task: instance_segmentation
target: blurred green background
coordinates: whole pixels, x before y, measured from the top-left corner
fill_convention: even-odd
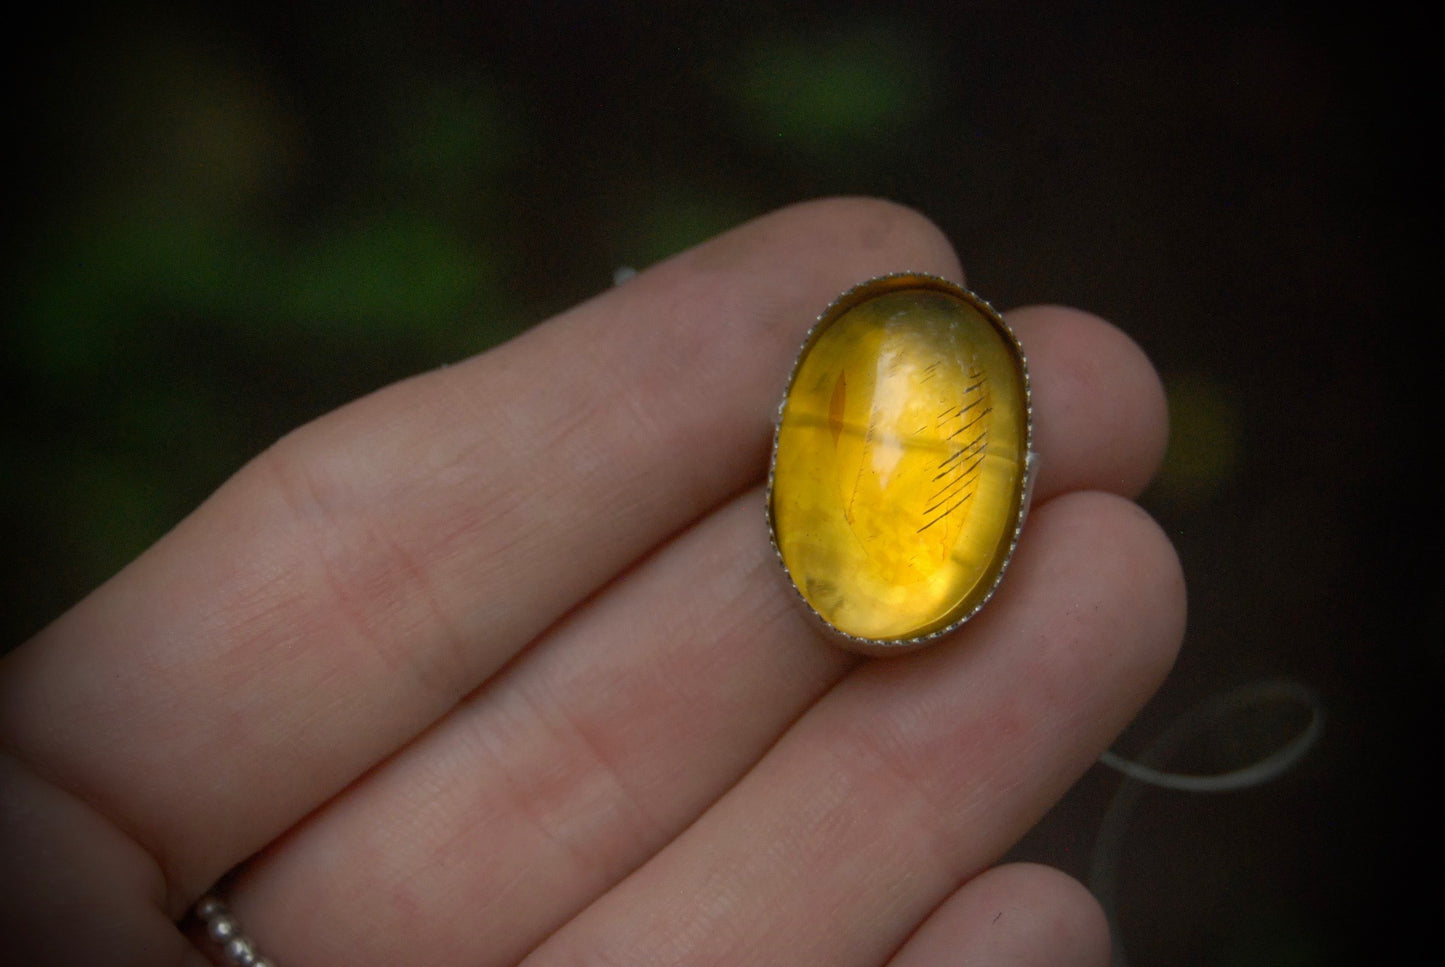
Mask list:
[[[1166,378],[1175,426],[1166,467],[1144,503],[1173,535],[1190,579],[1191,629],[1177,672],[1120,745],[1135,753],[1184,709],[1241,682],[1287,675],[1320,690],[1330,713],[1324,741],[1298,769],[1263,789],[1213,798],[1148,792],[1122,854],[1119,926],[1133,965],[1306,965],[1375,961],[1396,942],[1418,942],[1442,891],[1417,875],[1440,841],[1414,788],[1443,674],[1438,536],[1420,467],[1427,360],[1424,331],[1436,321],[1425,290],[1440,257],[1429,133],[1439,117],[1426,30],[1396,6],[1307,10],[1294,4],[697,2],[491,4],[422,2],[81,5],[11,28],[10,220],[0,377],[11,404],[2,431],[5,647],[18,643],[145,548],[250,457],[296,425],[397,378],[478,352],[610,284],[617,267],[640,267],[780,204],[834,192],[882,195],[920,208],[952,237],[978,290],[998,305],[1068,302],[1114,320],[1146,348]],[[1096,768],[1016,851],[1083,875],[1091,839],[1118,778]],[[1193,751],[1198,768],[1226,768],[1289,736],[1287,720]]]

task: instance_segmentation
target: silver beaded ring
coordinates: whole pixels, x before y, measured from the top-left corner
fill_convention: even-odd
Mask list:
[[[218,945],[221,954],[227,963],[243,967],[277,967],[273,961],[259,953],[253,940],[245,935],[236,919],[222,901],[213,894],[206,894],[196,904],[194,910],[196,916],[203,924],[207,937]]]

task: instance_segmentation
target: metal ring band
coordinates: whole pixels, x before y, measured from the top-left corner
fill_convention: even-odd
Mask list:
[[[206,936],[217,945],[226,963],[242,967],[276,967],[274,961],[260,954],[254,941],[242,931],[238,922],[221,900],[209,892],[195,904],[194,913],[204,926]]]

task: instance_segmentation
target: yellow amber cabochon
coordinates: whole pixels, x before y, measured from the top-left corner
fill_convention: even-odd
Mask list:
[[[769,515],[774,543],[793,584],[814,613],[864,651],[897,651],[946,631],[974,614],[993,592],[1012,552],[1025,510],[1031,430],[1027,368],[1014,333],[987,303],[952,282],[919,273],[876,278],[847,292],[823,313],[800,352],[780,411],[769,484]]]

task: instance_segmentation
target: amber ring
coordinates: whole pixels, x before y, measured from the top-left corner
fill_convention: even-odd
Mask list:
[[[956,283],[924,273],[897,273],[869,280],[845,292],[820,315],[801,347],[779,408],[769,475],[767,506],[771,540],[784,569],[806,607],[846,647],[874,655],[906,652],[941,637],[976,615],[997,589],[1016,545],[1027,511],[1035,469],[1028,370],[1022,347],[1012,329],[986,301]]]

